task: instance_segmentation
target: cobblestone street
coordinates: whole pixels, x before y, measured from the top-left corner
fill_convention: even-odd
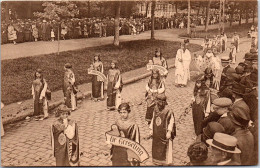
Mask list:
[[[1,158],[2,166],[55,166],[55,159],[52,154],[51,146],[50,127],[51,123],[56,119],[53,115],[49,119],[42,121],[25,121],[15,124],[9,126],[9,128],[5,128],[5,135],[2,139],[1,148]],[[111,166],[110,155],[110,148],[105,142],[105,132],[108,131],[118,115],[117,111],[106,111],[106,101],[100,102],[93,102],[89,100],[83,100],[79,105],[79,109],[73,112],[70,117],[78,122],[79,127],[80,149],[81,156],[80,161],[80,166]],[[194,135],[191,112],[185,113],[185,109],[189,106],[193,90],[194,82],[190,81],[187,88],[176,88],[174,85],[174,70],[170,70],[166,83],[166,94],[168,98],[168,103],[171,109],[173,109],[177,123],[177,136],[174,141],[173,146],[174,151],[173,156],[173,165],[185,165],[188,160],[186,152],[189,145],[193,142],[192,138]],[[146,149],[150,156],[150,158],[140,165],[147,166],[151,166],[153,165],[151,157],[151,144],[152,140],[143,140],[150,133],[145,121],[146,103],[144,99],[145,91],[145,86],[149,78],[146,78],[123,88],[122,96],[124,102],[130,102],[132,106],[132,110],[131,114],[134,118],[140,129],[141,141],[142,146]]]

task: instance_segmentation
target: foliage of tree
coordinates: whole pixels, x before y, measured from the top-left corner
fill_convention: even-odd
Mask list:
[[[71,18],[75,17],[79,14],[79,10],[78,10],[76,5],[74,2],[64,1],[57,1],[53,2],[45,2],[41,5],[44,7],[44,12],[34,12],[34,15],[37,17],[41,18],[50,19],[50,20],[55,19],[59,20],[65,18]]]

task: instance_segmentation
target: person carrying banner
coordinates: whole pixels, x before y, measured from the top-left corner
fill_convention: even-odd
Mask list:
[[[77,106],[77,101],[76,94],[78,90],[77,89],[75,86],[75,76],[72,70],[72,65],[70,63],[66,63],[64,67],[65,72],[64,77],[63,89],[65,104],[67,107],[72,108],[73,111],[76,110]]]
[[[68,119],[68,115],[70,115],[70,109],[64,105],[60,105],[57,110],[55,116],[59,117],[51,126],[51,141],[52,149],[54,156],[56,160],[56,166],[79,166],[79,144],[78,127],[76,121],[74,121],[70,119]]]
[[[107,79],[108,79],[107,88],[107,109],[109,110],[113,110],[118,108],[118,107],[121,103],[121,93],[123,85],[122,81],[122,77],[121,76],[120,71],[117,67],[116,65],[116,61],[112,61],[111,63],[111,67],[108,72]]]
[[[131,111],[130,105],[127,103],[123,103],[119,105],[118,110],[120,116],[116,121],[115,125],[112,126],[117,128],[115,130],[118,132],[118,136],[129,139],[138,143],[140,143],[140,134],[138,126],[135,123],[132,117],[129,115]],[[140,166],[140,165],[139,161],[132,157],[131,153],[129,152],[127,148],[122,147],[113,145],[111,149],[111,153],[112,157],[111,158],[112,162],[112,166]]]
[[[103,93],[104,87],[104,81],[103,83],[101,77],[97,76],[99,75],[92,75],[92,97],[94,101],[99,101],[104,99],[104,91]],[[92,64],[91,65],[91,69],[98,71],[102,73],[104,73],[103,63],[101,62],[100,55],[96,55],[94,58],[94,60]]]
[[[156,49],[155,51],[155,55],[152,60],[153,65],[158,65],[162,66],[166,69],[168,70],[168,65],[166,60],[162,55],[162,53],[160,49]],[[165,73],[163,74],[161,74],[161,76],[163,79],[164,80],[166,79],[168,72],[169,71],[165,71]]]
[[[154,111],[154,115],[152,120],[152,124],[150,125],[150,129],[152,129],[152,139],[153,137],[152,144],[152,159],[154,164],[157,165],[168,165],[172,164],[172,142],[176,135],[176,128],[174,114],[171,110],[166,107],[167,103],[166,100],[166,96],[163,94],[161,94],[157,96],[157,105]]]

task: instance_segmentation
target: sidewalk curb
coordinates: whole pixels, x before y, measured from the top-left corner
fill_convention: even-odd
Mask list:
[[[17,117],[12,118],[5,120],[2,119],[3,125],[11,124],[12,123],[23,120],[28,116],[30,116],[30,118],[33,114],[33,109],[29,109],[31,110],[26,111],[21,115]],[[125,85],[127,85],[135,82],[145,78],[151,75],[151,73],[149,70],[148,72],[139,76],[135,77],[129,79],[122,83]],[[49,111],[54,109],[60,105],[60,104],[64,103],[64,100],[60,100],[49,104]],[[92,92],[89,91],[85,92],[81,95],[77,97],[77,101],[79,99],[83,99],[83,96],[86,99],[91,97],[91,93]],[[175,68],[175,66],[173,65],[169,65],[169,69]],[[50,112],[49,113],[50,115]]]

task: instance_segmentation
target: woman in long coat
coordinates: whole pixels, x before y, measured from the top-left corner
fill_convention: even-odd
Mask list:
[[[161,79],[160,74],[158,70],[153,70],[152,73],[151,77],[148,82],[146,86],[146,95],[147,107],[146,116],[145,118],[148,123],[149,124],[150,124],[153,117],[154,107],[155,109],[156,103],[156,98],[158,94],[165,94],[165,85],[163,81]]]
[[[92,78],[92,97],[94,100],[95,101],[102,100],[104,98],[103,91],[104,85],[104,81],[103,83],[99,76],[95,75],[93,75]],[[93,69],[102,73],[104,73],[103,63],[102,63],[99,55],[96,55],[94,58],[94,60],[92,64],[91,65],[92,69]]]
[[[111,63],[111,67],[108,72],[107,79],[108,79],[107,90],[107,109],[109,110],[113,110],[118,108],[118,107],[121,103],[121,98],[122,84],[122,80],[121,76],[120,71],[117,67],[116,65],[116,61],[112,61]]]
[[[44,118],[47,118],[48,116],[48,101],[46,97],[47,85],[47,83],[45,79],[43,78],[42,71],[43,70],[39,69],[35,72],[34,79],[32,86],[32,94],[34,102],[34,116],[38,116],[42,114],[42,113],[44,114]]]

